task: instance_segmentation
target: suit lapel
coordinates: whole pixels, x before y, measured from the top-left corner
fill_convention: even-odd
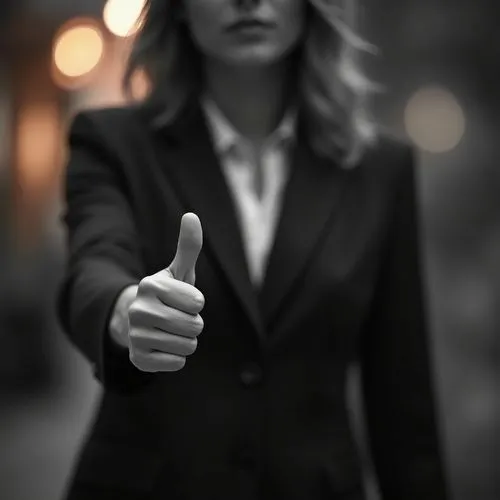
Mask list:
[[[288,299],[292,294],[306,268],[330,221],[340,203],[349,173],[335,165],[332,161],[318,157],[307,144],[304,131],[299,127],[297,138],[291,152],[290,178],[286,187],[282,209],[268,263],[264,282],[258,295],[251,283],[234,203],[223,175],[211,141],[205,117],[198,103],[191,101],[175,122],[162,128],[165,137],[173,141],[165,147],[167,173],[187,211],[195,212],[200,218],[203,227],[205,244],[204,249],[212,254],[239,300],[261,341],[265,339],[264,322],[267,329],[274,327]]]
[[[291,175],[285,193],[280,220],[276,232],[274,244],[269,258],[265,280],[259,297],[267,329],[273,329],[287,301],[299,284],[299,279],[305,271],[310,260],[314,255],[314,251],[329,224],[330,219],[341,201],[348,174],[346,170],[340,168],[330,160],[322,159],[313,152],[300,132],[291,155]]]
[[[215,153],[203,112],[197,102],[191,102],[177,120],[163,130],[174,142],[167,147],[167,170],[184,205],[185,210],[195,212],[201,219],[204,235],[204,249],[212,254],[233,289],[259,337],[263,339],[263,328],[258,303],[258,299],[250,279],[235,207]]]

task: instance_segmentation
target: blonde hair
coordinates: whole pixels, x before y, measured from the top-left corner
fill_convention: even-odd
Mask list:
[[[362,76],[357,63],[357,54],[364,51],[375,53],[376,49],[356,35],[353,28],[355,17],[355,0],[348,0],[345,7],[336,5],[330,0],[308,0],[307,23],[298,61],[298,95],[305,122],[308,140],[317,154],[333,158],[346,168],[356,166],[368,145],[373,144],[377,137],[375,124],[370,118],[367,108],[368,97],[382,88]],[[132,48],[123,82],[126,94],[132,96],[132,78],[139,68],[145,71],[151,83],[151,91],[142,105],[163,109],[159,120],[166,122],[172,121],[188,98],[202,90],[201,55],[193,43],[185,23],[181,21],[177,2],[170,0],[147,0],[141,19],[141,28]]]

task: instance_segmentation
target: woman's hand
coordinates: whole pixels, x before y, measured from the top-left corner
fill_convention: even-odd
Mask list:
[[[204,305],[204,296],[195,286],[195,265],[202,246],[203,238],[200,220],[195,214],[189,213],[182,217],[176,256],[167,268],[141,280],[138,286],[136,296],[128,309],[129,326],[128,331],[129,353],[131,362],[139,369],[146,372],[177,371],[183,368],[186,362],[186,357],[194,353],[197,347],[197,338],[205,325],[200,314]]]

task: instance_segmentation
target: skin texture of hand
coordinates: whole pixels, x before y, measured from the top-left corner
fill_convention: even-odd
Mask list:
[[[177,371],[183,368],[186,362],[186,357],[194,353],[197,347],[197,338],[204,326],[200,313],[204,305],[204,296],[195,286],[195,265],[203,244],[203,238],[200,220],[195,214],[187,213],[182,217],[176,255],[169,266],[155,274],[142,279],[137,288],[137,292],[128,309],[128,343],[130,360],[140,371],[151,372]]]

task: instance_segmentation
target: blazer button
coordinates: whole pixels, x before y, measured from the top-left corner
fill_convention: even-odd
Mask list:
[[[251,362],[243,365],[240,372],[240,379],[242,383],[245,387],[254,387],[258,385],[262,382],[263,378],[263,371],[260,365],[256,363]]]

